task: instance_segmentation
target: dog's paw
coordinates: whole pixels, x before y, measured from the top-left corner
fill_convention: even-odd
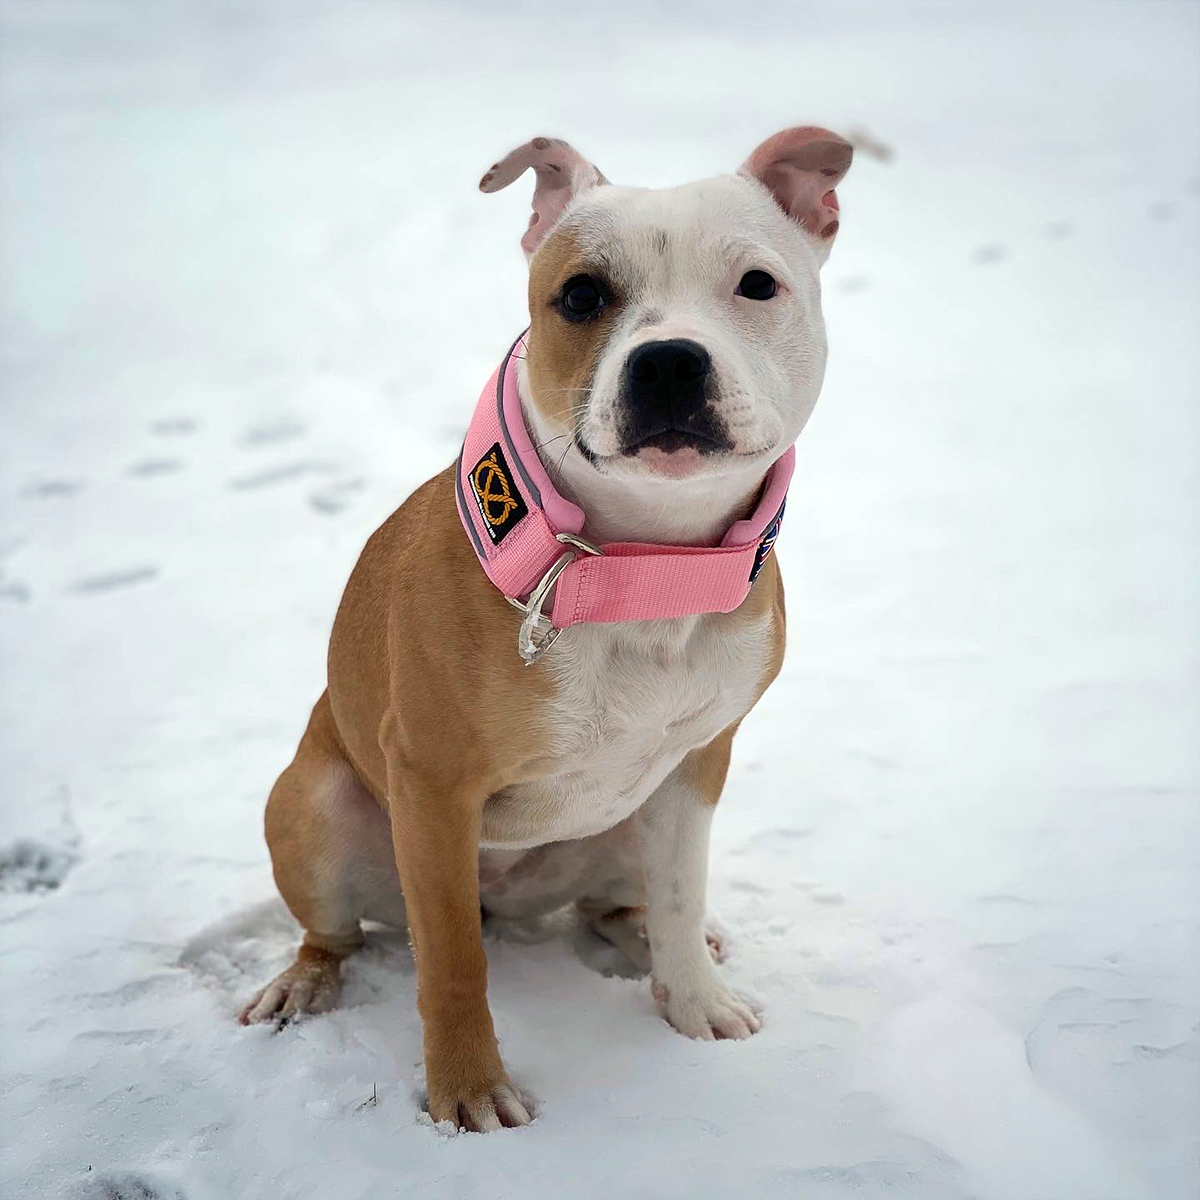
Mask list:
[[[666,1021],[685,1036],[701,1040],[744,1040],[761,1030],[761,1020],[751,1009],[715,979],[699,985],[673,987],[659,980],[653,983],[653,995],[659,1011]]]
[[[465,1096],[441,1095],[436,1101],[431,1091],[429,1109],[430,1115],[436,1122],[449,1121],[460,1129],[473,1132],[489,1132],[504,1128],[514,1128],[530,1124],[531,1115],[513,1085],[505,1078],[500,1084]]]
[[[259,991],[239,1014],[240,1024],[274,1023],[279,1029],[301,1015],[327,1012],[336,1007],[340,996],[340,961],[335,957],[305,948],[307,952],[263,989]]]

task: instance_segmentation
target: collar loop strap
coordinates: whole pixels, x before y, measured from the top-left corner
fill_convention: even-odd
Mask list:
[[[578,556],[579,551],[598,556],[603,554],[602,550],[583,539],[571,534],[559,533],[557,540],[576,548],[566,550],[548,570],[524,602],[506,596],[509,603],[524,615],[518,636],[518,653],[527,664],[532,663],[546,651],[562,631],[555,627],[543,610],[544,599],[561,574]]]
[[[582,538],[585,513],[555,490],[526,428],[518,391],[515,361],[525,338],[520,335],[482,392],[456,468],[456,496],[460,518],[487,576],[523,615],[518,641],[519,654],[528,664],[544,653],[563,630],[577,623],[660,619],[734,610],[744,601],[778,535],[796,454],[792,446],[769,469],[758,506],[748,519],[734,523],[716,548],[614,542],[597,547]],[[553,588],[553,607],[547,615],[542,606]]]

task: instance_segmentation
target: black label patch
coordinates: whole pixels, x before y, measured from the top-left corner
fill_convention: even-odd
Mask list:
[[[749,578],[749,582],[753,584],[771,553],[780,530],[786,504],[786,500],[773,521],[764,534],[757,551]]]
[[[527,514],[528,510],[515,484],[498,441],[473,468],[470,477],[472,490],[489,536],[493,543],[498,545],[503,539]]]

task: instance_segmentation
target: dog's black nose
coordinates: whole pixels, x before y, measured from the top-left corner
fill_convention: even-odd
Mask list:
[[[631,353],[627,361],[626,374],[629,399],[635,408],[658,410],[672,422],[685,420],[704,404],[707,380],[711,369],[711,358],[707,351],[696,342],[684,338],[646,342]]]

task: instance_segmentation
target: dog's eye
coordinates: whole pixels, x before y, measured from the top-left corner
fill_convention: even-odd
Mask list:
[[[582,321],[594,316],[604,307],[605,300],[599,284],[594,278],[588,275],[578,275],[567,280],[563,285],[560,300],[560,307],[563,314],[569,320]]]
[[[754,269],[745,273],[739,283],[736,293],[749,299],[763,301],[773,298],[776,294],[777,286],[775,279],[765,271]]]

